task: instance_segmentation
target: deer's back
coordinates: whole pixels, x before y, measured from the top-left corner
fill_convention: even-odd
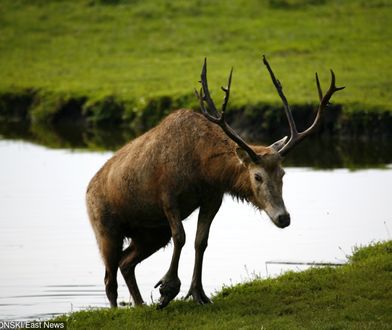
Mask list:
[[[199,206],[202,195],[208,193],[208,189],[220,189],[215,187],[211,177],[212,170],[208,166],[220,166],[215,156],[234,152],[234,144],[222,133],[220,128],[206,120],[202,115],[188,110],[178,110],[167,117],[157,126],[129,143],[123,147],[112,156],[91,181],[88,190],[88,198],[97,200],[118,217],[126,221],[140,222],[144,225],[155,226],[165,218],[162,209],[162,201],[168,199],[176,200],[184,218]]]

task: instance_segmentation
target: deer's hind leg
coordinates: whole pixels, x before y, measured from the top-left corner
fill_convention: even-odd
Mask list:
[[[94,231],[97,242],[105,267],[105,275],[104,280],[106,293],[111,307],[117,307],[117,290],[118,286],[117,281],[117,273],[122,252],[123,238],[118,228],[116,218],[107,210],[109,210],[101,199],[94,194],[94,190],[89,188],[87,195],[87,209],[90,222]]]
[[[169,226],[162,226],[164,227],[150,228],[144,228],[134,231],[130,245],[123,252],[120,261],[120,269],[135,304],[136,305],[140,305],[144,303],[137,284],[135,276],[135,269],[136,265],[163,247],[167,245],[171,238],[171,231]]]
[[[105,268],[105,275],[104,279],[106,294],[110,303],[110,307],[117,307],[118,288],[117,279],[117,273],[121,256],[123,239],[119,237],[113,237],[105,235],[99,237],[98,242],[102,257],[104,262]]]

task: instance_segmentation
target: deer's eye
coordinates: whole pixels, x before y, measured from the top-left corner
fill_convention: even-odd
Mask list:
[[[261,183],[263,180],[261,175],[257,173],[255,175],[255,179],[256,181]]]

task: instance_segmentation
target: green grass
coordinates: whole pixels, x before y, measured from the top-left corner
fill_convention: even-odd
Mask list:
[[[49,1],[37,0],[1,0],[0,6],[0,94],[29,89],[38,93],[33,105],[34,118],[38,120],[72,98],[86,98],[83,111],[96,111],[95,116],[99,119],[108,115],[103,109],[112,98],[124,103],[125,112],[120,115],[129,119],[139,112],[165,105],[153,104],[163,96],[170,97],[169,107],[196,105],[192,90],[197,86],[203,58],[208,56],[210,85],[217,100],[222,99],[218,87],[225,83],[230,66],[235,67],[232,91],[231,108],[262,103],[278,103],[278,96],[261,62],[261,55],[266,54],[283,85],[290,102],[294,104],[306,104],[317,101],[313,72],[318,71],[325,89],[329,82],[329,68],[333,68],[337,76],[338,85],[346,85],[346,89],[334,97],[334,101],[344,105],[346,110],[391,110],[392,68],[390,53],[392,46],[392,2],[388,0],[318,0],[251,0],[217,1],[197,0],[188,1],[158,0],[100,0]]]
[[[392,322],[392,241],[359,248],[349,259],[348,264],[338,268],[315,268],[299,273],[289,272],[275,279],[257,280],[224,289],[215,295],[211,305],[199,306],[192,302],[175,301],[162,311],[155,310],[154,306],[134,308],[104,309],[83,311],[60,317],[55,320],[68,321],[68,329],[280,329],[390,329]]]

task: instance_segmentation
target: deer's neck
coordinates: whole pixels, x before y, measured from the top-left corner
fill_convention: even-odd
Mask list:
[[[220,176],[221,184],[223,184],[225,192],[227,192],[233,196],[242,200],[249,201],[249,197],[252,195],[249,173],[246,167],[238,160],[237,156],[233,155],[228,156],[222,163],[221,174]]]

